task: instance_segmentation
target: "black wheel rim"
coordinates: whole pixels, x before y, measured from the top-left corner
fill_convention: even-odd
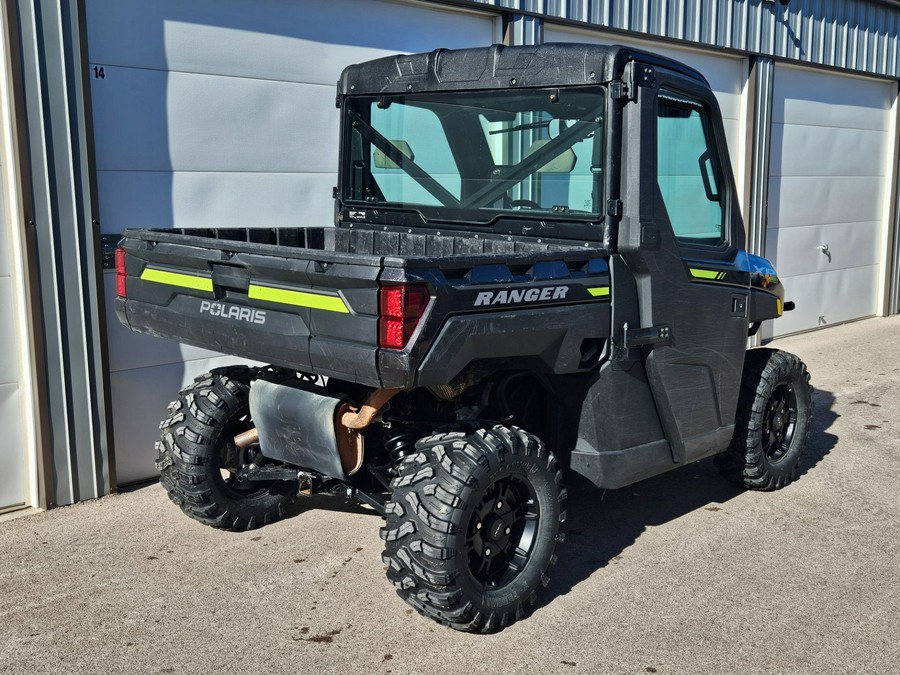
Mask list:
[[[469,569],[475,581],[487,588],[498,588],[508,585],[519,575],[526,565],[534,549],[540,518],[540,509],[535,493],[528,482],[513,475],[499,480],[490,485],[475,508],[468,527],[466,540]]]
[[[224,430],[220,440],[220,449],[218,455],[219,465],[214,473],[221,479],[221,486],[225,493],[234,498],[248,498],[266,493],[272,481],[238,481],[237,474],[239,470],[246,462],[245,451],[238,449],[234,444],[234,437],[238,434],[249,429],[253,426],[249,416],[245,413],[224,426]]]
[[[782,460],[790,450],[797,421],[797,400],[794,388],[787,384],[780,384],[775,389],[770,397],[765,410],[762,431],[763,450],[770,462],[776,463]]]

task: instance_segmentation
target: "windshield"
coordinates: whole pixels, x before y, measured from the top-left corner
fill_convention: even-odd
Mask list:
[[[347,99],[345,123],[343,193],[345,204],[416,210],[425,218],[487,222],[501,215],[598,219],[601,211],[604,93],[601,87],[584,88],[423,94],[382,97],[358,97]]]

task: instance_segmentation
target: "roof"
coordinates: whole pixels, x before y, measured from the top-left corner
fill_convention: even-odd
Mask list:
[[[634,60],[675,71],[709,86],[698,71],[666,57],[622,46],[573,43],[547,43],[535,46],[515,46],[494,45],[490,47],[455,50],[440,49],[427,53],[391,56],[347,67],[338,82],[338,90],[341,95],[370,94],[397,94],[413,92],[571,86],[604,83],[620,78],[626,64]]]

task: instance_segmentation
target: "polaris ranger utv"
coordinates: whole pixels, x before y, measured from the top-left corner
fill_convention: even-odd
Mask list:
[[[494,631],[520,618],[548,580],[565,515],[566,483],[579,480],[614,489],[715,454],[727,478],[755,490],[777,490],[793,480],[810,428],[811,387],[805,366],[797,357],[774,349],[746,349],[748,335],[792,307],[770,263],[743,250],[745,237],[717,102],[701,74],[673,60],[618,46],[549,44],[536,47],[494,47],[389,57],[346,68],[338,84],[341,132],[335,227],[127,230],[117,252],[117,316],[129,328],[273,365],[216,369],[181,391],[161,425],[158,465],[166,491],[188,516],[214,527],[241,531],[277,520],[300,492],[337,491],[355,497],[384,515],[387,575],[401,597],[423,614],[458,630]]]

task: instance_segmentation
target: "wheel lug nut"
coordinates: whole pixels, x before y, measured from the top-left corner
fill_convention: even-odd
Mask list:
[[[483,525],[479,522],[477,523],[476,524],[476,530],[480,530],[482,526]]]
[[[491,550],[490,548],[486,548],[485,551],[485,556],[490,556],[491,554]]]
[[[498,509],[502,508],[502,501],[498,501],[496,507]]]
[[[504,531],[505,534],[508,535],[510,534],[512,528],[506,527]]]

